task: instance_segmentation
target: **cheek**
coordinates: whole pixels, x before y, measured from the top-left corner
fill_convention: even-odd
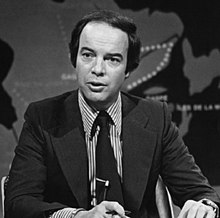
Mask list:
[[[84,75],[82,71],[78,71],[77,69],[76,74],[77,82],[79,86],[82,86],[84,83],[84,79],[85,81],[84,76]]]
[[[115,76],[111,78],[112,84],[114,87],[121,87],[125,79],[125,73],[123,72],[124,73],[119,73],[119,71],[117,75],[117,71]]]
[[[77,80],[79,84],[83,84],[85,80],[85,77],[83,73],[81,72],[79,73],[77,73]]]
[[[117,79],[118,81],[123,82],[125,79],[125,68],[123,68],[116,73]]]
[[[83,81],[83,80],[86,76],[88,73],[86,72],[90,71],[84,66],[80,64],[77,64],[76,68],[76,72],[77,80],[79,81]]]
[[[79,73],[87,74],[91,71],[92,67],[92,62],[88,63],[82,61],[78,61],[76,67],[76,71]]]

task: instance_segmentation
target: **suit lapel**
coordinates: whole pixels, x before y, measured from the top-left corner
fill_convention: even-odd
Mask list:
[[[156,143],[156,133],[147,129],[148,125],[149,118],[146,114],[142,107],[135,105],[124,98],[123,103],[123,161],[123,188],[124,194],[125,208],[129,209],[133,211],[138,211],[140,207],[147,184],[153,156]]]
[[[61,167],[69,185],[73,193],[77,200],[80,207],[87,208],[90,206],[88,205],[89,199],[89,190],[87,154],[86,145],[84,137],[83,128],[80,111],[78,107],[77,93],[75,91],[74,95],[67,99],[64,111],[65,117],[61,118],[60,126],[56,130],[56,136],[52,138],[52,142]]]

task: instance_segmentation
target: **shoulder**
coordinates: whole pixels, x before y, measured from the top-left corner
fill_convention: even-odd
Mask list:
[[[132,105],[131,108],[133,105],[133,109],[139,109],[143,110],[147,113],[153,113],[163,111],[168,109],[168,106],[166,102],[164,101],[155,100],[148,98],[143,98],[135,96],[130,94],[124,93],[122,93],[122,99],[123,103],[126,107],[128,105]]]
[[[124,108],[123,109],[123,113],[126,115],[131,114],[133,115],[129,117],[139,117],[141,113],[143,119],[144,117],[150,121],[148,122],[153,129],[157,129],[159,126],[159,128],[164,125],[166,124],[164,123],[170,122],[172,118],[171,112],[168,107],[168,104],[164,101],[155,100],[146,98],[146,99],[128,94],[126,93],[122,93],[122,99],[123,103],[122,104]]]
[[[42,109],[53,108],[55,106],[62,106],[68,99],[69,98],[77,93],[74,93],[77,91],[72,91],[70,92],[66,92],[56,96],[50,97],[37,101],[30,103],[29,107],[36,107]]]
[[[70,107],[77,104],[77,91],[70,91],[72,92],[68,92],[52,97],[46,98],[42,100],[30,103],[26,111],[24,116],[26,121],[32,121],[44,123],[52,123],[59,119],[62,115],[62,114],[66,114],[67,111],[70,111]]]

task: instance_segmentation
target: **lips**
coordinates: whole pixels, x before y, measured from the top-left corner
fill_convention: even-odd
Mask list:
[[[108,86],[104,83],[99,81],[90,81],[88,82],[87,83],[87,84],[92,91],[101,91],[104,87]]]
[[[106,84],[99,82],[91,82],[89,83],[95,86],[104,86]]]

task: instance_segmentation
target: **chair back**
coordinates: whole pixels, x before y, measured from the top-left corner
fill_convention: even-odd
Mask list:
[[[173,204],[172,201],[170,194],[167,188],[163,182],[162,178],[159,175],[158,179],[155,192],[156,204],[158,211],[159,217],[162,218],[174,218]]]
[[[9,177],[10,176],[3,176],[1,179],[1,194],[2,208],[2,212],[3,216],[2,217],[4,218],[4,207],[5,193],[6,188]]]

